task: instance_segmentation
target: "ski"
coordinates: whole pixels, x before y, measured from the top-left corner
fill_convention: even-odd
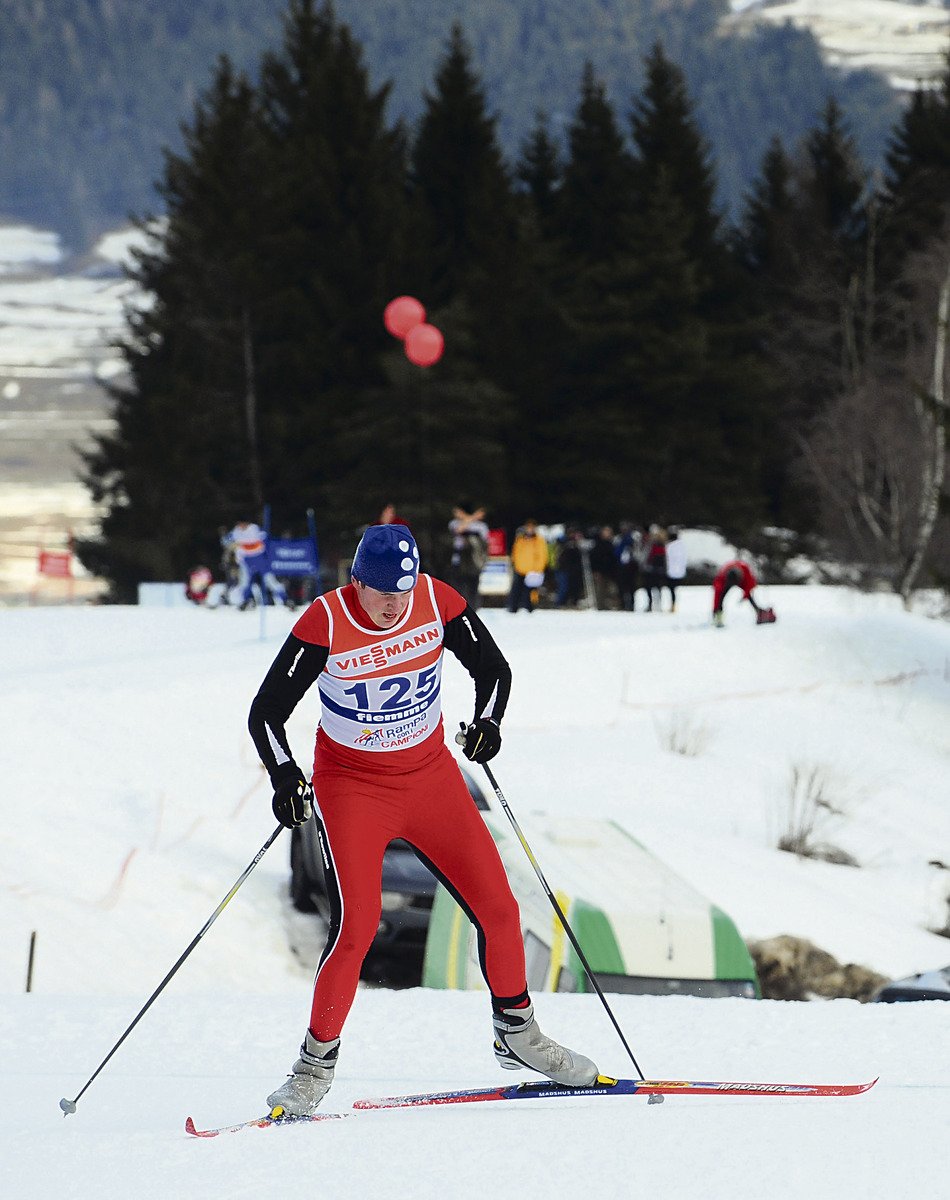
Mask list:
[[[268,1128],[276,1126],[281,1127],[330,1120],[341,1119],[350,1114],[343,1113],[321,1113],[308,1116],[292,1116],[284,1113],[283,1109],[278,1106],[269,1113],[253,1119],[225,1126],[198,1130],[192,1117],[186,1117],[185,1130],[190,1136],[208,1138],[252,1128]]]
[[[296,1117],[285,1114],[279,1107],[260,1117],[230,1125],[199,1130],[191,1117],[186,1118],[185,1130],[190,1136],[208,1138],[252,1128],[268,1128],[343,1119],[359,1111],[483,1102],[619,1095],[644,1095],[652,1097],[697,1095],[714,1096],[847,1097],[867,1092],[879,1080],[850,1084],[819,1084],[673,1080],[648,1080],[600,1076],[591,1086],[571,1088],[546,1080],[509,1085],[355,1100],[352,1112],[324,1113]]]
[[[683,1095],[764,1096],[814,1096],[837,1097],[856,1095],[868,1091],[878,1080],[855,1084],[810,1084],[710,1081],[684,1081],[619,1079],[600,1075],[592,1086],[573,1088],[546,1081],[374,1099],[362,1099],[354,1102],[353,1109],[362,1110],[512,1100],[643,1094],[649,1096]]]

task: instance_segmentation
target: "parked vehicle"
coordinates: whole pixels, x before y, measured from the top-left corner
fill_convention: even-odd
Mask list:
[[[941,969],[928,971],[888,983],[872,997],[873,1001],[886,1003],[931,1000],[950,1000],[950,966]]]
[[[535,814],[521,824],[604,992],[757,997],[760,992],[752,959],[733,921],[613,822],[586,818],[560,818]],[[479,967],[474,927],[407,842],[393,841],[383,859],[381,922],[363,975],[374,980],[395,971],[399,981],[441,988],[485,988]],[[579,959],[538,882],[524,850],[508,824],[496,814],[476,780],[463,767],[463,775],[474,803],[486,816],[521,908],[530,991],[592,991]],[[292,831],[290,894],[297,910],[330,916],[315,819]]]
[[[524,833],[603,991],[642,994],[758,997],[760,992],[752,957],[732,920],[613,821],[534,815],[522,822]],[[585,970],[516,836],[489,819],[522,914],[529,991],[592,992]],[[474,928],[448,893],[439,886],[429,925],[422,984],[440,988],[483,989]]]
[[[382,871],[382,917],[372,948],[374,958],[404,959],[415,960],[419,972],[437,883],[435,877],[417,856],[412,846],[400,839],[391,843],[384,856]],[[292,903],[298,911],[317,914],[329,921],[329,905],[315,817],[305,824],[292,831],[290,850],[290,894]],[[468,772],[463,769],[463,775],[474,803],[481,811],[489,811],[489,805],[480,787]]]

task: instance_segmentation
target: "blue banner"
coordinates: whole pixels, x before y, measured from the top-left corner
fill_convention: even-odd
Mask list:
[[[278,577],[307,576],[316,576],[320,572],[315,543],[310,539],[272,539],[268,540],[266,550],[269,559],[271,572]]]

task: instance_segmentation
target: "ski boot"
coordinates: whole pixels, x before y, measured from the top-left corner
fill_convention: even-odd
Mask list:
[[[534,1017],[533,1005],[529,1004],[522,1008],[507,1008],[494,1011],[493,1020],[495,1037],[494,1049],[497,1060],[504,1069],[515,1070],[527,1067],[566,1087],[584,1087],[595,1083],[599,1073],[597,1066],[589,1059],[560,1045],[542,1033]]]
[[[332,1084],[338,1055],[339,1038],[326,1042],[319,1042],[308,1030],[305,1040],[300,1049],[300,1058],[293,1064],[292,1073],[286,1081],[266,1098],[271,1109],[280,1106],[288,1116],[308,1116],[314,1113]]]

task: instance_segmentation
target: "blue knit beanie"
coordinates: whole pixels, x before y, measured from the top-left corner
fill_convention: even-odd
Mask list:
[[[356,551],[351,570],[352,576],[364,584],[379,591],[392,593],[409,591],[416,585],[419,568],[419,555],[415,540],[407,526],[400,524],[370,525],[363,534]]]

